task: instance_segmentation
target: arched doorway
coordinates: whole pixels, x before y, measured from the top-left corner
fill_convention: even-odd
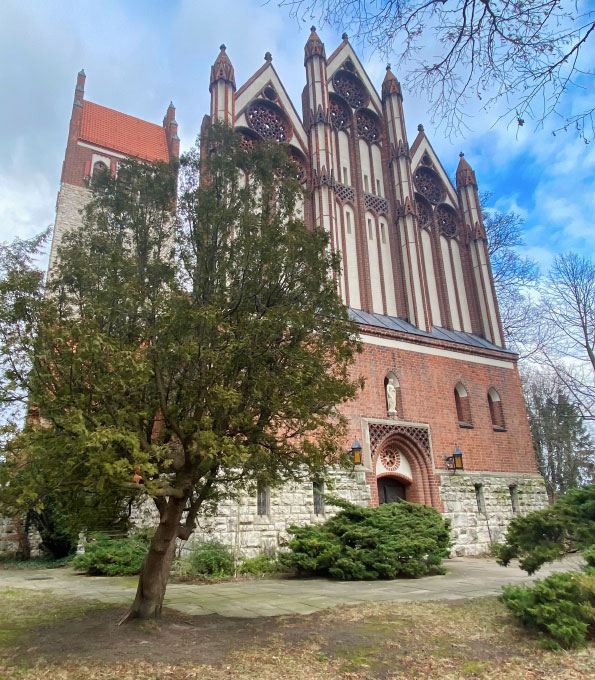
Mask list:
[[[406,500],[406,486],[403,480],[393,477],[385,476],[377,479],[379,504],[399,502],[402,500]]]

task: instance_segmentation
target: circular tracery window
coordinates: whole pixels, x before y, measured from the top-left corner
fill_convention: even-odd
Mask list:
[[[378,123],[374,115],[365,110],[359,110],[356,115],[358,135],[370,143],[378,142],[380,136],[380,131]]]
[[[281,111],[276,107],[262,100],[253,103],[250,107],[247,113],[248,126],[264,138],[273,139],[280,142],[288,141],[292,136],[291,126]]]
[[[334,88],[337,93],[355,109],[364,106],[368,100],[367,92],[362,82],[355,76],[347,71],[339,71],[335,76],[333,80]]]
[[[329,110],[331,122],[336,129],[344,129],[350,124],[351,118],[351,113],[346,104],[337,98],[330,96],[330,108]]]
[[[438,178],[432,171],[424,167],[419,167],[414,174],[414,180],[417,190],[434,205],[438,204],[442,198],[443,193],[441,181]]]
[[[389,471],[394,471],[399,467],[400,463],[400,452],[393,448],[389,448],[382,452],[380,456],[381,462],[385,469]]]
[[[436,219],[441,232],[444,236],[452,237],[456,235],[457,231],[457,227],[456,218],[454,212],[446,206],[440,205],[436,210]]]
[[[425,202],[417,199],[415,200],[418,219],[418,223],[420,227],[425,228],[429,227],[431,224],[431,214],[430,209]]]
[[[300,154],[291,147],[290,147],[289,151],[289,155],[291,160],[297,166],[296,168],[297,172],[296,177],[300,183],[304,184],[307,180],[307,173],[305,164],[303,159]]]

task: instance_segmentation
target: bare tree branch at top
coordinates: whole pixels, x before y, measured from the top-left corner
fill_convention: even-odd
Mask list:
[[[393,55],[409,89],[429,97],[432,122],[440,121],[450,137],[467,127],[470,103],[480,102],[483,111],[502,101],[506,112],[500,117],[521,126],[530,119],[540,128],[549,117],[553,133],[563,129],[574,128],[587,144],[595,135],[595,100],[588,99],[595,72],[585,56],[589,47],[595,45],[595,9],[575,0],[280,0],[280,7],[289,7],[290,15],[301,21],[317,21],[349,32],[356,41],[386,55]],[[570,91],[586,94],[587,99],[579,112],[569,112],[564,100]]]

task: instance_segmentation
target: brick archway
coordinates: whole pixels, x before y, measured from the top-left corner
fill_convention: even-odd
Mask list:
[[[377,491],[377,481],[378,477],[376,471],[377,462],[382,452],[390,448],[397,448],[407,460],[411,469],[412,476],[410,485],[407,489],[407,500],[411,502],[420,503],[434,507],[438,512],[442,509],[438,491],[438,480],[434,474],[429,441],[429,434],[427,428],[408,426],[370,424],[370,435],[372,462],[374,482]],[[394,478],[400,478],[399,472],[395,471]]]

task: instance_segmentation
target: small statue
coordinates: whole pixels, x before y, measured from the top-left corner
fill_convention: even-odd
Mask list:
[[[386,395],[388,411],[389,415],[396,415],[396,389],[394,385],[390,382],[388,382],[386,388]]]

